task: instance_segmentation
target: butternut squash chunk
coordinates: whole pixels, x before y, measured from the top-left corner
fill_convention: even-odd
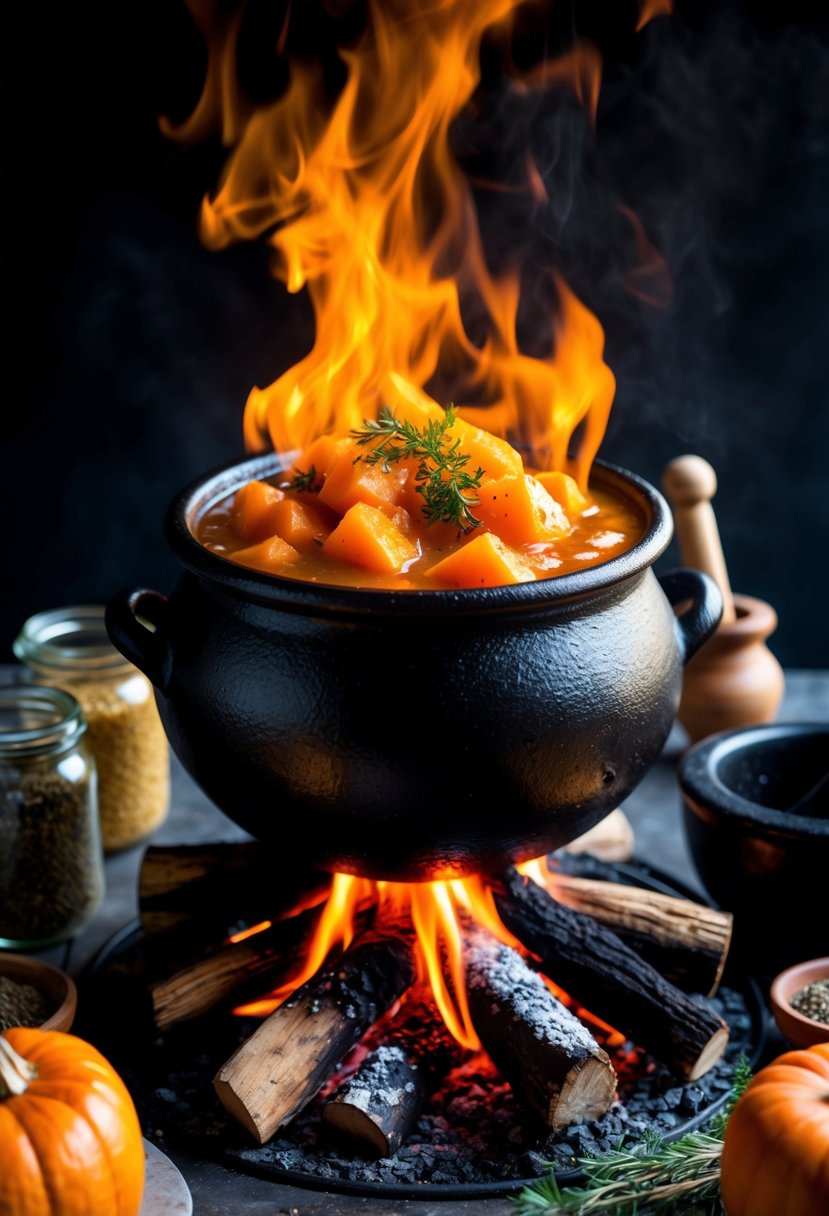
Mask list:
[[[356,456],[366,455],[366,450],[351,442],[331,468],[319,495],[320,502],[344,516],[358,502],[391,511],[399,505],[403,489],[410,475],[410,465],[403,461],[391,465],[387,473],[380,464],[370,465],[362,458],[355,463]]]
[[[418,556],[418,549],[381,509],[364,502],[358,502],[347,511],[339,524],[324,542],[322,552],[329,557],[380,573],[393,573],[401,571],[407,563]]]
[[[574,479],[563,472],[542,472],[535,474],[536,479],[561,506],[571,523],[589,506],[589,500],[582,492]]]
[[[295,549],[301,552],[313,552],[331,531],[332,527],[314,507],[287,494],[284,499],[275,506],[272,513],[275,533]]]
[[[457,417],[449,432],[450,436],[461,440],[460,451],[469,454],[470,459],[464,470],[474,475],[479,466],[484,470],[484,481],[494,480],[509,475],[519,475],[523,473],[523,461],[521,455],[506,441]]]
[[[498,537],[491,533],[482,533],[429,570],[429,576],[453,586],[466,588],[503,585],[531,581],[536,577],[533,570],[521,555],[512,550]]]
[[[515,545],[540,543],[564,536],[570,531],[569,521],[561,507],[535,478],[527,474],[511,476],[483,484],[478,492],[479,502],[473,511],[483,524],[508,544]]]
[[[240,539],[252,543],[261,541],[275,533],[276,529],[273,524],[273,510],[285,496],[283,491],[260,481],[252,481],[237,490],[234,499],[232,514],[232,528]]]
[[[299,559],[299,552],[279,536],[271,536],[265,540],[245,548],[226,554],[232,561],[254,569],[271,573],[279,573],[281,568]]]

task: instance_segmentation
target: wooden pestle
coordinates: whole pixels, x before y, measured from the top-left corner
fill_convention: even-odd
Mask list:
[[[663,488],[672,505],[677,536],[684,564],[708,574],[716,581],[722,593],[724,605],[722,623],[728,624],[737,618],[716,518],[711,502],[717,491],[717,479],[713,467],[701,457],[694,455],[683,455],[670,462],[664,470],[662,481]]]
[[[694,742],[714,732],[774,720],[784,691],[783,671],[764,642],[777,626],[776,614],[770,605],[752,597],[732,594],[715,515],[711,503],[717,488],[716,474],[708,462],[696,455],[683,455],[668,463],[661,484],[672,505],[683,564],[706,572],[717,582],[723,595],[724,613],[717,631],[686,666],[678,718]]]

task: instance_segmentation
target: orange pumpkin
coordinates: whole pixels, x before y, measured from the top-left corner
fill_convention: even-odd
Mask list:
[[[145,1162],[141,1130],[130,1095],[114,1069],[94,1048],[74,1035],[16,1027],[0,1035],[0,1216],[137,1216],[143,1193]]]
[[[721,1164],[721,1192],[728,1216],[815,1216],[829,1212],[829,1042],[784,1054],[756,1075],[734,1108],[726,1127]]]

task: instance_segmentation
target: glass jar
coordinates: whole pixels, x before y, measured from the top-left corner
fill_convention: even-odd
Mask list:
[[[81,606],[44,612],[30,618],[13,645],[16,656],[27,666],[36,682],[65,689],[78,699],[88,724],[88,741],[98,769],[98,799],[104,850],[122,849],[147,837],[165,818],[169,801],[169,755],[166,737],[158,714],[150,682],[116,650],[107,636],[102,606]]]
[[[102,856],[97,805],[95,764],[85,741],[86,727],[78,701],[63,691],[45,687],[14,685],[0,688],[0,948],[32,948],[50,945],[75,933],[98,905],[104,889]]]

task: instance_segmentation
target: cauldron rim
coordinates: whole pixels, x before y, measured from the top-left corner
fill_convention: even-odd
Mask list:
[[[590,480],[619,493],[645,516],[645,532],[630,549],[601,563],[572,573],[529,582],[484,588],[410,589],[365,588],[299,580],[242,567],[205,547],[195,536],[194,525],[207,508],[249,480],[266,478],[290,466],[294,453],[283,455],[272,453],[230,461],[196,479],[173,500],[164,523],[168,543],[182,564],[197,577],[223,586],[234,595],[288,609],[321,608],[349,613],[421,615],[461,611],[465,613],[524,610],[580,598],[610,588],[647,570],[666,549],[673,533],[672,515],[664,498],[647,480],[618,466],[596,459]]]

